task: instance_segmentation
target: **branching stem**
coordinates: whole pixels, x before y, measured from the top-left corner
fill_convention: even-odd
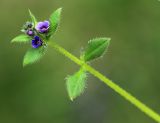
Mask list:
[[[148,116],[157,122],[160,123],[160,115],[147,106],[143,103],[133,96],[128,92],[115,83],[110,80],[102,74],[89,65],[85,63],[81,60],[76,57],[60,46],[54,42],[50,41],[49,43],[49,47],[50,46],[56,50],[60,53],[64,55],[71,60],[80,66],[82,66],[89,72],[97,78],[99,79],[111,88],[116,92],[123,97],[128,101],[135,106],[140,110],[146,114]]]

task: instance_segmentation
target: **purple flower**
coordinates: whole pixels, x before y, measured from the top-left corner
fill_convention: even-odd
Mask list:
[[[35,36],[33,40],[32,41],[32,46],[33,48],[37,48],[41,46],[42,46],[43,43],[41,39],[39,38],[41,37]]]
[[[34,36],[35,33],[34,32],[32,29],[30,29],[26,31],[26,34],[30,36]]]
[[[47,33],[50,25],[49,21],[46,21],[42,22],[38,22],[38,23],[35,28],[36,28],[37,31],[41,33]]]

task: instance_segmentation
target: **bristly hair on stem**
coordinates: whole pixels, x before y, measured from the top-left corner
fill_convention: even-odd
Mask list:
[[[60,23],[60,20],[62,8],[58,9],[52,13],[48,20],[42,21],[38,21],[32,12],[29,9],[30,21],[25,23],[21,31],[25,33],[18,36],[11,41],[13,43],[19,43],[30,44],[30,48],[29,49],[26,53],[23,60],[23,66],[26,66],[32,64],[41,59],[46,52],[48,48],[48,46],[53,48],[80,66],[80,70],[72,75],[69,75],[66,81],[67,90],[69,97],[72,101],[83,93],[86,87],[86,84],[87,74],[91,74],[103,82],[107,85],[117,93],[144,113],[155,121],[159,123],[160,123],[160,115],[154,111],[128,92],[115,83],[99,72],[92,67],[87,63],[89,63],[99,58],[105,54],[106,52],[110,43],[110,38],[103,37],[97,38],[95,38],[89,41],[87,46],[86,47],[82,52],[80,56],[80,58],[78,58],[53,41],[51,39],[57,30]]]
[[[99,79],[107,85],[117,93],[120,95],[136,107],[143,112],[148,116],[154,120],[159,123],[160,121],[160,115],[147,106],[143,103],[133,96],[128,92],[122,88],[118,85],[113,82],[105,76],[93,68],[76,57],[60,46],[54,42],[50,42],[49,45],[49,46],[53,48],[57,51],[65,56],[75,63],[80,66],[82,66],[89,72],[97,78]]]

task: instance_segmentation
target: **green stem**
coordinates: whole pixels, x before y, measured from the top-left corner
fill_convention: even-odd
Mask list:
[[[70,53],[60,46],[54,42],[50,41],[49,43],[49,47],[50,46],[56,50],[60,53],[64,55],[71,60],[80,66],[82,66],[89,72],[99,79],[111,88],[116,92],[126,99],[128,101],[138,108],[140,110],[146,114],[148,116],[157,122],[160,123],[160,115],[144,104],[133,96],[118,85],[113,82],[106,77],[102,74],[96,70],[92,67],[82,61]]]

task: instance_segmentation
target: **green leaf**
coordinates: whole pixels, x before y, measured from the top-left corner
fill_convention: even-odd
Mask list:
[[[85,71],[81,69],[78,71],[78,72],[71,76],[68,76],[67,79],[67,83],[66,81],[67,86],[67,90],[70,98],[73,102],[73,98],[74,99],[82,93],[83,93],[86,86],[86,81],[87,75]]]
[[[12,43],[16,42],[21,43],[26,43],[31,42],[32,39],[33,38],[27,35],[23,34],[21,35],[20,35],[16,37],[11,41]]]
[[[48,34],[49,39],[54,33],[55,33],[60,22],[60,20],[62,8],[57,9],[55,12],[52,13],[49,20],[50,22],[50,26]]]
[[[91,40],[88,42],[88,46],[85,51],[84,54],[83,58],[85,62],[86,61],[90,61],[99,57],[103,55],[107,48],[108,48],[110,40],[112,39],[108,38],[97,38],[92,40]]]
[[[34,63],[39,60],[41,59],[39,58],[43,58],[41,57],[45,54],[46,48],[42,46],[38,48],[32,48],[28,50],[24,57],[23,63],[23,67],[24,66]]]
[[[35,27],[37,23],[37,19],[36,18],[30,10],[29,9],[29,13],[32,21],[34,25]]]

